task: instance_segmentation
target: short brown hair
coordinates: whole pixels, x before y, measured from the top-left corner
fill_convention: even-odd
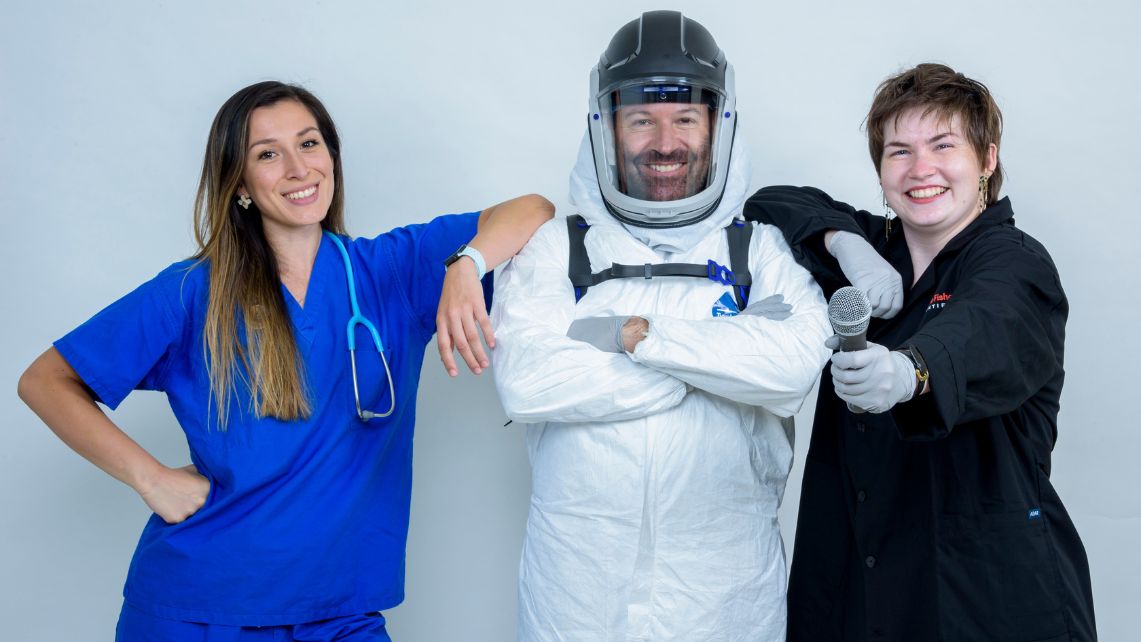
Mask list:
[[[999,147],[1002,133],[1002,117],[1001,112],[986,86],[942,64],[923,63],[888,78],[878,86],[865,122],[870,154],[878,176],[884,148],[884,127],[893,118],[895,123],[910,109],[921,108],[923,116],[934,114],[948,122],[958,115],[966,137],[978,156],[981,165],[985,166],[988,147],[992,143]],[[989,180],[986,207],[997,201],[1004,175],[1001,163],[996,157],[996,167]]]

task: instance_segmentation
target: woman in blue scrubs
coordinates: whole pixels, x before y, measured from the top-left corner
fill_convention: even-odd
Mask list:
[[[305,89],[268,81],[240,90],[220,108],[210,133],[196,205],[197,255],[172,265],[58,341],[28,368],[18,384],[21,397],[66,444],[109,474],[134,488],[154,512],[142,535],[129,570],[117,640],[388,640],[381,611],[402,602],[411,479],[411,450],[418,380],[426,346],[437,329],[440,356],[449,374],[456,375],[455,350],[476,374],[488,365],[478,332],[493,346],[481,279],[486,271],[514,254],[554,210],[544,198],[529,195],[470,214],[441,216],[425,224],[402,227],[372,239],[349,239],[343,229],[343,188],[339,137],[323,105]],[[114,408],[134,389],[163,390],[187,438],[193,465],[176,469],[161,464],[112,423],[95,402]]]

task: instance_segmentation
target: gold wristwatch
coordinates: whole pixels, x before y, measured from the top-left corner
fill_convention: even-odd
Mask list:
[[[930,375],[926,363],[918,349],[913,344],[909,344],[898,351],[904,354],[911,361],[915,372],[916,382],[916,386],[913,392],[912,398],[918,397],[923,392]]]

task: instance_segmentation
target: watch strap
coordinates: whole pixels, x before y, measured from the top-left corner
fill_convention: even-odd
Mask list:
[[[462,257],[466,256],[472,260],[477,270],[477,279],[482,280],[486,273],[486,261],[480,252],[475,248],[469,245],[464,244],[454,253],[445,260],[445,266],[447,267],[454,263]]]

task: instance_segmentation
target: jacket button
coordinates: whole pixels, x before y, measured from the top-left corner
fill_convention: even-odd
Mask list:
[[[857,422],[856,427],[857,432],[862,433],[866,432],[866,425],[862,422]]]
[[[859,492],[858,490],[856,497],[857,501],[863,503],[866,499],[867,495],[865,491],[864,490],[860,490]]]
[[[876,557],[868,555],[865,560],[865,563],[868,568],[873,568],[876,564]]]

